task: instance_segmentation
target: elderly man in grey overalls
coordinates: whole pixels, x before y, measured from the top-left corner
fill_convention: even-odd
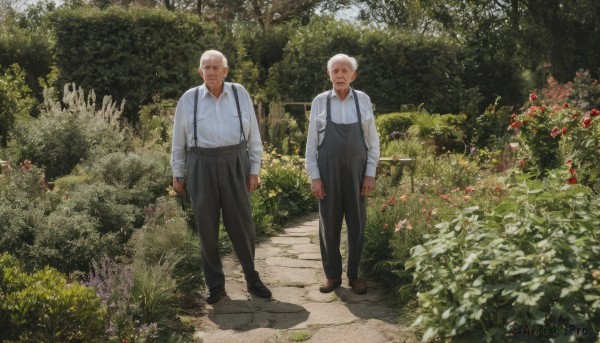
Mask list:
[[[320,287],[321,292],[330,293],[342,284],[342,260],[340,249],[342,222],[345,217],[348,234],[348,256],[346,273],[350,286],[355,293],[362,294],[367,293],[367,287],[363,279],[359,278],[358,272],[363,246],[366,221],[366,210],[365,197],[376,188],[375,176],[379,155],[379,141],[370,99],[365,93],[352,89],[349,84],[356,78],[357,63],[355,59],[344,54],[339,54],[332,57],[327,64],[328,73],[334,89],[318,95],[312,102],[306,148],[306,168],[311,180],[311,192],[319,200],[320,226],[319,232],[321,254],[326,280]]]
[[[256,230],[251,213],[249,194],[258,187],[258,177],[262,156],[262,144],[252,102],[248,93],[242,85],[223,82],[228,71],[226,56],[215,50],[208,50],[200,57],[199,73],[205,82],[202,86],[189,89],[178,101],[174,123],[171,164],[173,171],[173,188],[181,195],[189,194],[201,243],[205,281],[209,291],[206,301],[210,304],[215,303],[226,295],[224,275],[218,245],[220,217],[222,213],[223,222],[243,270],[249,291],[258,297],[271,298],[271,292],[261,281],[254,264]]]

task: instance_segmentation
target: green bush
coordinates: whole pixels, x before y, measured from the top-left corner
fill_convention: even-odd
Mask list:
[[[588,187],[568,184],[569,171],[565,169],[552,172],[545,181],[520,179],[518,186],[513,188],[506,199],[491,212],[484,213],[477,207],[467,208],[457,215],[454,220],[436,225],[437,232],[427,237],[427,242],[411,249],[411,261],[406,265],[414,268],[415,285],[419,290],[420,316],[415,323],[426,328],[423,340],[428,341],[435,338],[452,341],[468,341],[472,340],[492,342],[505,341],[508,334],[523,332],[526,326],[536,325],[558,329],[565,340],[592,339],[598,334],[600,318],[600,251],[597,247],[600,233],[600,203],[598,197],[592,195]],[[570,325],[587,329],[589,337],[582,337],[568,330]]]
[[[61,72],[59,83],[74,82],[96,90],[101,95],[110,95],[120,102],[127,99],[125,107],[125,117],[135,124],[140,106],[149,103],[156,94],[165,99],[179,97],[183,91],[198,83],[197,67],[200,53],[207,47],[221,48],[214,43],[224,44],[216,35],[216,28],[209,24],[201,22],[197,15],[171,12],[164,9],[133,8],[126,10],[119,7],[113,7],[103,10],[86,7],[85,8],[58,10],[52,13],[51,20],[56,33],[56,51],[57,65]]]
[[[173,257],[175,263],[171,277],[176,280],[177,292],[176,296],[182,305],[188,305],[196,303],[202,298],[197,295],[203,287],[201,256],[199,240],[194,231],[190,230],[183,216],[182,210],[171,200],[164,198],[160,198],[154,207],[148,208],[144,227],[136,232],[129,244],[132,246],[134,261],[146,261],[152,264],[157,264],[168,255]]]
[[[158,197],[165,194],[171,180],[171,171],[169,162],[170,156],[167,152],[150,152],[142,155],[134,153],[115,152],[104,156],[95,161],[90,168],[89,173],[97,180],[120,189],[119,198],[141,209],[154,203]],[[137,228],[143,223],[138,222]]]
[[[76,283],[67,283],[65,277],[52,268],[47,267],[32,274],[26,273],[16,259],[7,254],[3,254],[0,258],[0,340],[27,342],[102,342],[104,335],[103,319],[106,312],[93,290]]]
[[[44,167],[47,179],[53,180],[57,177],[69,174],[79,162],[115,151],[127,151],[130,147],[130,138],[128,130],[122,129],[119,120],[122,111],[108,98],[104,98],[101,108],[96,109],[95,95],[93,91],[85,95],[82,88],[75,89],[75,85],[69,84],[65,86],[62,104],[54,101],[48,97],[47,93],[41,115],[37,120],[30,121],[15,129],[14,138],[10,145],[16,160],[30,159],[34,164]]]
[[[366,92],[376,106],[377,111],[383,113],[397,111],[404,105],[416,105],[424,103],[432,111],[446,113],[456,113],[467,107],[474,97],[467,90],[461,78],[466,72],[461,60],[464,53],[462,48],[438,38],[407,34],[391,28],[382,29],[361,27],[345,22],[337,21],[331,18],[315,17],[310,24],[295,31],[284,50],[283,58],[271,67],[267,84],[267,93],[270,98],[295,101],[310,101],[318,94],[332,87],[326,73],[326,64],[329,58],[338,53],[346,53],[356,57],[359,65],[358,75],[352,86]],[[281,80],[299,80],[296,82],[281,82]]]
[[[594,108],[590,112],[571,107],[568,103],[547,107],[538,100],[536,95],[532,93],[530,106],[521,113],[512,115],[510,127],[515,130],[522,144],[523,148],[520,153],[523,160],[522,165],[536,173],[544,173],[547,169],[555,168],[568,162],[573,168],[572,182],[580,182],[591,187],[596,191],[600,191],[600,155],[597,150],[600,145],[600,111]]]
[[[252,194],[251,203],[252,211],[257,228],[258,234],[272,234],[290,219],[295,216],[316,210],[319,205],[310,193],[310,185],[304,169],[304,160],[296,156],[279,156],[273,149],[272,153],[264,152],[263,157],[263,163],[260,173],[261,187]]]
[[[378,115],[376,118],[377,131],[379,135],[381,143],[384,143],[399,138],[391,133],[398,132],[407,132],[409,127],[413,125],[413,120],[411,116],[411,112],[396,112],[394,113],[390,113]]]
[[[2,74],[0,74],[0,148],[6,147],[10,133],[13,129],[17,120],[22,120],[29,117],[35,104],[35,100],[30,95],[31,91],[25,83],[25,74],[18,65],[14,64]]]

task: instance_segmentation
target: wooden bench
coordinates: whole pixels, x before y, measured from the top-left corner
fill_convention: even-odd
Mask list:
[[[388,165],[390,169],[390,175],[392,175],[392,186],[396,186],[400,181],[402,177],[405,168],[408,168],[410,173],[411,190],[414,194],[414,175],[416,164],[416,159],[407,158],[385,157],[381,157],[379,161],[381,165]]]

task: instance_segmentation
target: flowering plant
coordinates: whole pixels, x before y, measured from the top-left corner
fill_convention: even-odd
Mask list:
[[[582,111],[567,103],[547,107],[539,101],[535,94],[530,94],[530,106],[520,114],[512,114],[510,128],[516,132],[531,155],[531,163],[526,164],[537,167],[540,171],[555,168],[570,160],[574,169],[577,169],[579,180],[583,183],[593,187],[600,182],[600,138],[600,112],[597,108],[590,111]]]

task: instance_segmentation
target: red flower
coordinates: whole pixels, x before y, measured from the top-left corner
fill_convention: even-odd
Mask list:
[[[554,138],[555,138],[561,134],[561,132],[555,125],[551,131],[550,135]]]
[[[564,105],[564,108],[569,108],[569,104],[568,103],[564,103],[563,107]]]
[[[567,182],[570,184],[577,184],[577,178],[574,176],[573,176],[569,178],[568,177]]]
[[[600,116],[600,110],[593,108],[595,109],[592,109],[590,113],[590,117]]]
[[[532,101],[538,100],[536,99],[538,98],[537,95],[535,93],[531,93],[529,96],[529,100]]]
[[[574,114],[573,112],[572,118],[577,118],[578,117],[578,113],[576,111]]]
[[[451,198],[450,194],[446,194],[442,196],[442,199],[448,201],[450,201],[450,196]]]
[[[380,209],[381,212],[385,212],[387,209],[387,204],[383,204]]]
[[[569,168],[569,173],[570,171],[571,175],[574,175],[575,173],[575,169],[573,168]]]
[[[465,194],[469,194],[473,191],[470,186],[467,186],[465,189]]]
[[[523,125],[523,122],[519,121],[517,121],[513,123],[510,126],[511,128],[516,129]]]
[[[565,164],[567,165],[571,165],[572,164],[572,160],[568,160],[568,162],[567,160]]]
[[[583,122],[583,127],[586,128],[590,127],[591,123],[591,118],[589,117],[585,117],[582,122]]]
[[[564,135],[567,133],[567,127],[565,126],[563,126],[561,130],[561,134]]]
[[[540,108],[540,110],[542,113],[545,112],[546,108],[544,105],[541,105]]]

